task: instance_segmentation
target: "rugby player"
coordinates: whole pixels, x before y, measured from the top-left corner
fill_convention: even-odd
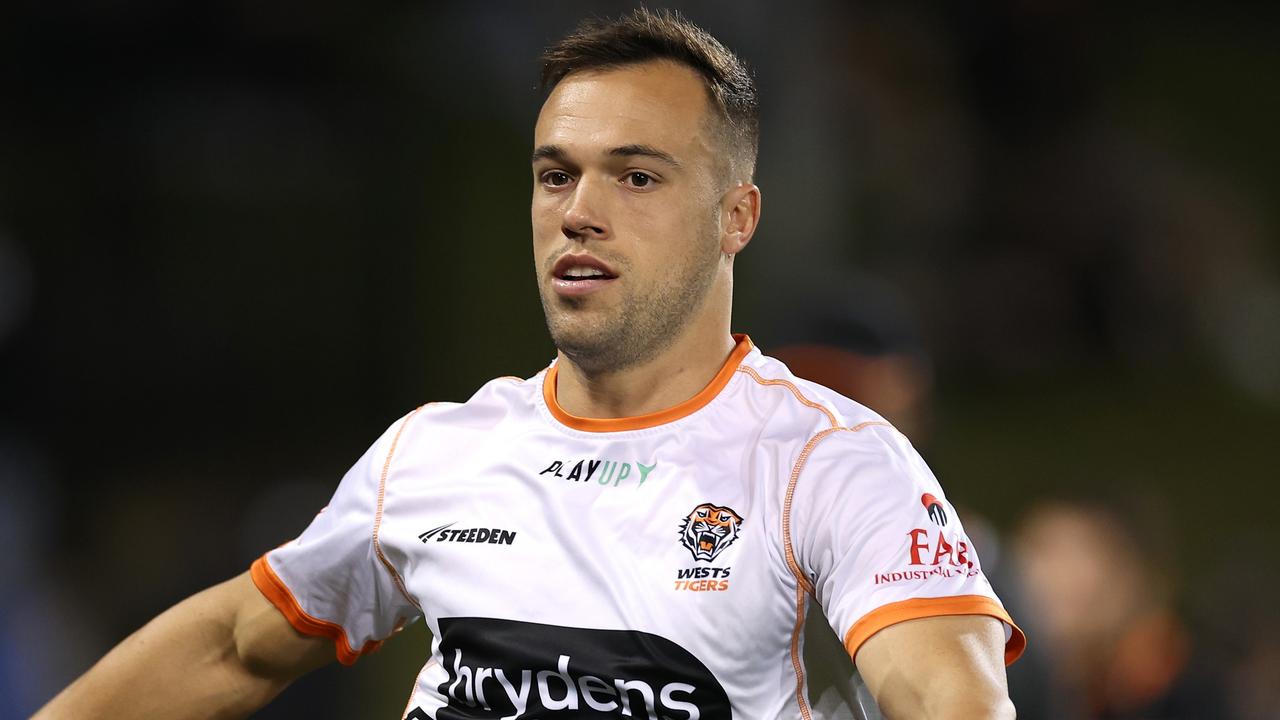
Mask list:
[[[800,379],[730,329],[734,261],[757,231],[762,193],[753,182],[758,130],[756,89],[742,63],[714,38],[677,15],[639,10],[617,21],[589,21],[544,53],[546,96],[536,123],[532,156],[532,236],[538,288],[558,357],[535,377],[491,380],[465,403],[429,403],[395,422],[343,478],[329,505],[297,539],[265,554],[244,574],[200,593],[162,614],[120,644],[37,715],[43,719],[241,717],[264,705],[302,674],[336,659],[348,665],[417,618],[429,623],[433,649],[408,697],[404,718],[637,718],[689,720],[815,717],[805,687],[802,629],[811,603],[818,603],[887,718],[1013,718],[1004,671],[1026,642],[984,578],[975,552],[939,485],[904,437],[871,411],[823,387]]]

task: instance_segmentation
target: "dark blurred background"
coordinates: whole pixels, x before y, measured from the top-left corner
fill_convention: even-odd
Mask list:
[[[1280,7],[1069,2],[952,3],[718,0],[679,6],[753,65],[763,97],[763,226],[739,262],[735,327],[889,416],[914,439],[963,513],[995,582],[1029,632],[1033,654],[1011,677],[1023,717],[1183,717],[1199,701],[1221,710],[1201,717],[1280,718],[1274,483],[1280,442],[1280,91]],[[587,14],[618,14],[628,3],[183,3],[96,1],[7,3],[0,20],[0,718],[25,717],[128,633],[180,598],[244,570],[259,553],[299,533],[348,467],[389,423],[424,400],[461,400],[494,375],[533,375],[551,359],[530,260],[528,151],[538,106],[536,53]],[[334,666],[303,681],[260,717],[397,717],[429,642],[420,625],[350,670]]]

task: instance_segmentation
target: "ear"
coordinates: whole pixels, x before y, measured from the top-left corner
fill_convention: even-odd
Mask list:
[[[741,251],[749,242],[758,224],[761,211],[761,191],[756,185],[749,183],[741,183],[731,188],[722,199],[721,206],[722,231],[720,240],[722,253],[731,256]]]

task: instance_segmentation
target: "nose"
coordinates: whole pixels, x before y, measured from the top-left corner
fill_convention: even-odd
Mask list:
[[[604,218],[604,181],[598,178],[594,179],[584,175],[574,188],[565,208],[562,223],[562,232],[570,240],[605,239],[608,235],[608,226]]]

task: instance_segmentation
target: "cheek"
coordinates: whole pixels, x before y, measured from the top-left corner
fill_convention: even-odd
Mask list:
[[[668,258],[685,257],[691,254],[699,254],[699,248],[708,241],[707,234],[714,219],[703,206],[695,205],[686,198],[677,203],[661,204],[656,203],[642,207],[632,207],[623,217],[628,227],[633,229],[633,234],[646,244],[658,250],[656,254]]]
[[[531,210],[531,223],[533,239],[535,248],[544,247],[554,242],[561,234],[561,223],[559,214],[545,204],[540,205],[536,201]]]
[[[535,198],[531,204],[531,220],[534,228],[537,229],[542,225],[546,224],[551,213],[549,205],[544,199]]]

